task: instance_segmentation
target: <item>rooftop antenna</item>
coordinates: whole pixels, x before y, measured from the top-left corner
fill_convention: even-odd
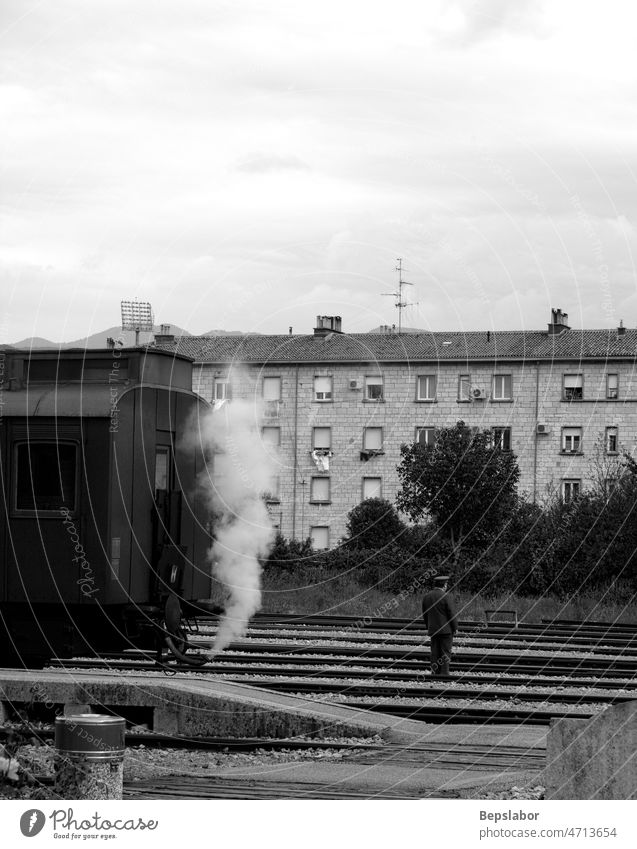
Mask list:
[[[134,330],[136,335],[135,345],[139,346],[139,336],[140,332],[153,332],[154,328],[154,322],[152,308],[150,302],[140,302],[136,300],[134,301],[121,301],[121,308],[122,330]]]
[[[400,335],[402,328],[402,311],[406,306],[418,305],[415,303],[403,301],[403,285],[415,285],[402,279],[402,258],[398,258],[397,261],[398,265],[394,268],[399,274],[398,290],[390,293],[380,293],[384,296],[391,296],[396,298],[395,306],[399,311],[398,333]]]

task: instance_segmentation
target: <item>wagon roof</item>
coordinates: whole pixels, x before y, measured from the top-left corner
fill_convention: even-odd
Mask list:
[[[109,417],[118,400],[129,387],[120,385],[110,386],[105,383],[92,385],[84,383],[80,388],[77,383],[71,384],[55,384],[47,383],[15,391],[4,391],[0,403],[0,415],[14,417]],[[139,388],[138,385],[129,388]],[[117,391],[112,394],[113,388]]]

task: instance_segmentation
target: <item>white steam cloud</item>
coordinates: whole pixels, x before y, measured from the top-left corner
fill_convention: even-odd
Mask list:
[[[228,593],[225,610],[220,622],[210,657],[221,651],[234,640],[245,633],[250,618],[261,607],[261,567],[258,559],[267,556],[274,539],[274,533],[262,495],[271,489],[276,469],[273,457],[264,446],[258,426],[260,411],[254,402],[234,400],[206,415],[200,424],[202,437],[209,453],[213,453],[213,473],[204,480],[214,515],[214,543],[209,552],[213,575],[224,585]]]

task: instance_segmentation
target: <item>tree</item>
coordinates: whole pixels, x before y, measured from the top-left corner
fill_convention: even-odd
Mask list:
[[[349,537],[348,544],[352,548],[379,550],[390,544],[401,544],[406,528],[393,505],[388,500],[377,498],[370,498],[364,500],[351,510],[348,515],[347,529]]]
[[[497,533],[516,506],[519,470],[515,454],[494,444],[491,431],[474,431],[460,420],[456,425],[438,430],[434,445],[415,443],[401,446],[401,460],[398,471],[401,487],[396,500],[398,508],[415,521],[428,514],[434,519],[441,533],[450,539],[456,562],[464,542],[482,543]]]
[[[555,533],[553,551],[556,568],[555,586],[560,592],[572,594],[584,589],[608,587],[611,581],[616,581],[631,587],[633,592],[637,584],[637,462],[625,452],[621,458],[602,468],[603,474],[599,474],[591,487],[569,505],[563,505],[559,531]]]

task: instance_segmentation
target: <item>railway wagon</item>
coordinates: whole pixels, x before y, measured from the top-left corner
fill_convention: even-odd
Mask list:
[[[206,459],[197,439],[185,438],[208,404],[192,392],[192,360],[157,350],[116,348],[103,350],[7,350],[2,353],[3,376],[0,401],[0,471],[3,502],[0,523],[0,663],[32,664],[43,658],[134,644],[145,646],[168,628],[183,652],[181,609],[210,595],[210,575],[205,556],[211,541],[207,503],[196,485]]]

